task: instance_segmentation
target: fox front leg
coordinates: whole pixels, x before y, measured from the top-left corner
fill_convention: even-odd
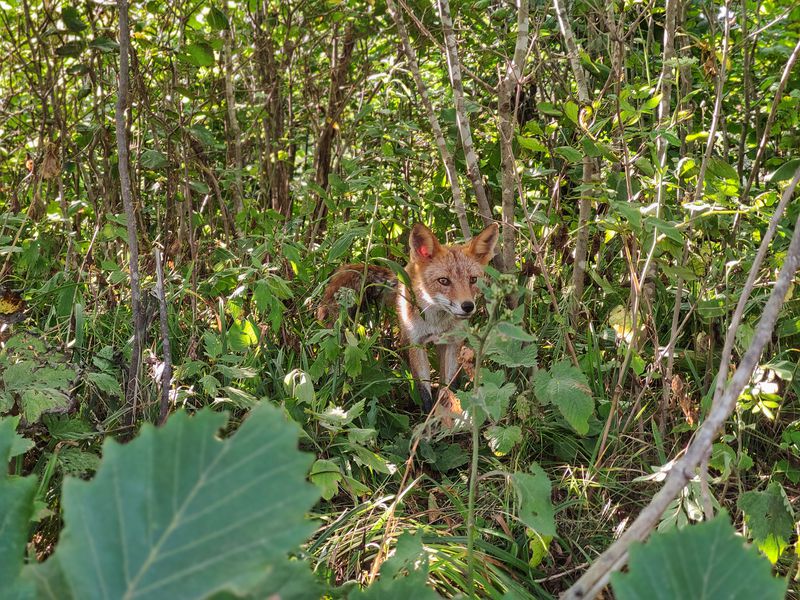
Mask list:
[[[409,349],[409,363],[413,376],[417,383],[421,398],[422,398],[423,408],[426,413],[430,412],[433,406],[433,400],[431,386],[431,371],[429,359],[425,347],[413,346]]]
[[[441,344],[436,346],[439,357],[440,387],[451,387],[458,374],[458,354],[459,344]]]

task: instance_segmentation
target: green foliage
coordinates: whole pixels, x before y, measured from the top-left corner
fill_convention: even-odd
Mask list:
[[[33,501],[37,483],[35,476],[20,477],[8,475],[4,468],[0,474],[0,579],[3,583],[3,595],[10,598],[15,597],[23,598],[30,594],[31,588],[21,581],[21,575],[27,539],[28,524],[33,515]],[[11,458],[23,452],[24,445],[15,431],[17,419],[0,418],[0,464],[6,465]]]
[[[629,572],[612,574],[612,584],[615,595],[622,600],[645,598],[659,599],[694,598],[699,600],[717,598],[742,599],[761,598],[765,600],[783,598],[786,588],[785,582],[772,576],[768,564],[754,549],[746,548],[741,538],[737,536],[726,515],[720,515],[711,521],[697,525],[655,534],[643,545],[635,545],[630,551]]]
[[[573,429],[580,434],[585,435],[589,429],[588,419],[592,415],[594,406],[591,389],[584,374],[567,361],[562,361],[553,365],[549,372],[541,370],[537,372],[534,378],[534,388],[538,401],[544,405],[554,404]]]
[[[538,464],[534,463],[530,467],[531,473],[518,472],[513,474],[512,480],[519,502],[519,518],[526,526],[532,529],[540,536],[555,536],[556,530],[553,507],[551,500],[551,483],[546,473]]]
[[[428,570],[428,557],[422,545],[422,537],[420,533],[413,535],[406,533],[399,537],[393,556],[382,565],[380,571],[380,576],[377,582],[365,590],[348,596],[348,600],[405,600],[409,598],[419,598],[423,600],[435,600],[441,597],[426,585]]]
[[[221,441],[214,436],[227,420],[223,414],[205,410],[192,417],[177,412],[162,430],[145,427],[135,441],[123,446],[109,440],[104,446],[104,461],[91,482],[70,479],[65,482],[63,495],[65,528],[52,560],[60,571],[73,597],[82,598],[144,594],[207,596],[222,590],[238,590],[241,583],[258,574],[264,566],[281,559],[313,530],[304,515],[318,496],[304,480],[311,459],[295,450],[297,434],[268,404],[255,408],[233,437]],[[52,569],[40,576],[38,565],[32,574],[42,586],[54,574]],[[82,553],[85,548],[94,549],[88,557]]]
[[[783,488],[779,482],[773,480],[764,491],[749,491],[741,495],[738,501],[738,506],[745,514],[747,523],[750,528],[751,536],[770,561],[774,565],[787,546],[790,538],[793,534],[795,521],[794,512]]]

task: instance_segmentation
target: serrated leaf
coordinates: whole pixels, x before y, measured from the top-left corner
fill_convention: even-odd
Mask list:
[[[257,376],[257,371],[250,367],[243,367],[227,365],[220,363],[216,365],[217,370],[224,376],[231,379],[249,379]]]
[[[122,388],[118,380],[110,374],[101,372],[88,373],[87,378],[102,391],[109,393],[119,398],[123,396]]]
[[[534,391],[538,400],[543,404],[552,404],[556,406],[567,421],[579,434],[584,435],[588,432],[589,428],[588,420],[593,411],[594,405],[590,386],[584,374],[567,361],[563,361],[553,365],[549,372],[539,370],[534,377]]]
[[[469,457],[467,453],[459,444],[451,443],[442,450],[437,450],[434,464],[437,469],[443,473],[461,466],[469,462]]]
[[[514,446],[522,440],[522,432],[520,426],[511,426],[507,427],[497,426],[490,426],[484,433],[484,437],[488,440],[489,446],[493,453],[497,456],[502,456],[508,453]]]
[[[205,409],[192,417],[182,412],[174,414],[160,430],[145,424],[137,439],[124,446],[106,439],[101,467],[90,482],[69,478],[64,482],[63,501],[65,526],[55,552],[45,565],[55,560],[75,597],[204,597],[230,588],[237,579],[262,576],[265,566],[284,562],[286,554],[315,529],[304,517],[319,495],[315,487],[304,479],[313,458],[297,451],[297,428],[287,423],[278,410],[264,403],[253,410],[238,431],[225,441],[215,435],[226,423],[226,415]],[[40,565],[33,569],[42,574]]]
[[[506,338],[526,342],[536,341],[534,337],[519,326],[506,321],[500,321],[495,326],[498,332],[501,335]]]
[[[56,410],[63,410],[67,408],[70,401],[68,396],[63,392],[57,389],[49,388],[26,389],[22,394],[21,400],[23,415],[28,423],[34,423],[38,421],[44,413]]]
[[[554,152],[564,158],[568,161],[573,163],[582,161],[583,156],[580,151],[568,146],[556,147]]]
[[[765,491],[751,491],[743,493],[736,504],[744,512],[751,535],[759,547],[764,552],[771,563],[775,564],[785,548],[794,530],[794,516],[793,511],[783,488],[779,482],[772,480]]]
[[[673,600],[677,598],[691,598],[695,600],[715,600],[721,598],[729,600],[777,600],[783,598],[786,590],[785,580],[772,577],[769,562],[760,557],[755,549],[746,547],[742,538],[737,536],[726,515],[722,514],[712,520],[701,524],[654,534],[646,544],[634,544],[630,550],[629,569],[627,573],[612,573],[611,579],[614,595],[620,600]]]
[[[543,536],[555,536],[556,532],[554,513],[551,497],[552,485],[547,475],[537,463],[533,463],[530,468],[531,473],[516,472],[512,476],[512,480],[519,504],[518,517],[525,525]]]

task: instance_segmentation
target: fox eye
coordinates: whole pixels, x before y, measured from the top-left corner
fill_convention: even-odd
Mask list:
[[[471,276],[469,282],[470,280],[470,284],[474,284],[476,283],[478,279],[476,276]]]
[[[442,277],[437,280],[441,285],[445,286],[449,286],[451,283],[450,279],[446,277]]]

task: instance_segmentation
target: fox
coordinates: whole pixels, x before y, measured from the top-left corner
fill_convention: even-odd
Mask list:
[[[441,243],[430,229],[421,223],[416,223],[409,234],[409,256],[406,268],[410,284],[410,289],[388,268],[375,265],[347,264],[339,268],[331,278],[323,293],[317,312],[317,318],[322,322],[330,321],[338,311],[336,295],[341,288],[348,288],[358,291],[364,288],[364,300],[394,303],[399,321],[399,346],[407,348],[409,366],[420,393],[424,412],[429,413],[433,407],[431,368],[427,347],[432,343],[436,345],[439,357],[440,388],[449,389],[459,371],[458,367],[460,342],[442,341],[443,336],[454,330],[460,321],[467,320],[476,313],[476,301],[479,294],[478,282],[483,278],[486,267],[493,257],[499,233],[498,225],[494,222],[466,243],[458,245],[446,245]],[[451,402],[455,397],[450,393]]]

